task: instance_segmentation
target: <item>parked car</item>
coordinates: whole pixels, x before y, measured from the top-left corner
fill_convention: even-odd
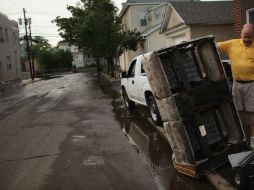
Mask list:
[[[230,162],[232,166],[233,171],[233,175],[234,183],[237,189],[242,190],[246,189],[250,184],[250,181],[253,181],[254,175],[254,151],[244,151],[246,152],[235,153],[237,154],[232,154],[228,156]]]
[[[159,111],[157,107],[155,99],[151,90],[151,88],[144,70],[143,65],[144,57],[145,56],[141,55],[133,59],[127,72],[122,74],[121,84],[122,94],[126,108],[130,110],[134,109],[136,103],[143,105],[148,107],[153,123],[157,125],[161,125],[163,123],[162,122]]]

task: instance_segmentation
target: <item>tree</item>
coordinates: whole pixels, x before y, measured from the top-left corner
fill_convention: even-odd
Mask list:
[[[34,43],[32,47],[33,56],[37,61],[41,68],[46,70],[55,69],[67,68],[71,68],[73,59],[71,52],[62,50],[63,49],[51,48],[53,47],[49,44],[48,40],[43,37],[37,36],[33,41]]]
[[[100,72],[100,67],[99,58],[103,57],[107,59],[113,69],[113,59],[115,55],[117,47],[122,50],[135,50],[138,43],[141,38],[139,32],[133,31],[121,32],[121,25],[118,17],[117,16],[117,9],[114,5],[111,0],[82,0],[75,6],[67,6],[67,9],[71,12],[72,16],[68,18],[62,18],[58,16],[54,21],[59,28],[60,35],[65,39],[71,43],[75,45],[89,53],[91,53],[95,56],[97,65],[97,71]],[[111,68],[111,76],[114,74]]]
[[[53,69],[54,62],[52,53],[52,49],[48,50],[46,49],[42,49],[37,52],[36,59],[41,68],[45,70]]]
[[[70,51],[65,51],[62,49],[55,49],[52,51],[53,61],[54,59],[54,64],[55,68],[70,68],[72,67],[72,63],[73,59],[72,55]]]
[[[46,50],[50,50],[52,47],[50,43],[49,45],[49,41],[43,37],[39,36],[36,36],[33,40],[32,52],[34,58],[37,58],[39,51]]]

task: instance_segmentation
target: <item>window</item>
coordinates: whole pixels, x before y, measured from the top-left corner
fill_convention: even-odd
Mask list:
[[[12,70],[11,59],[11,57],[9,56],[6,57],[7,70],[10,71]]]
[[[17,44],[16,43],[16,36],[15,32],[11,33],[13,34],[13,45]]]
[[[134,77],[135,75],[135,74],[136,60],[137,59],[133,60],[130,66],[130,68],[128,74],[129,77]]]
[[[0,43],[3,43],[4,42],[3,33],[2,27],[0,27]]]
[[[10,42],[9,41],[8,29],[5,29],[5,35],[6,43]]]
[[[156,10],[154,13],[156,20],[158,20],[161,14],[160,10]]]
[[[146,13],[142,12],[143,13],[140,13],[139,17],[141,26],[147,26],[147,17]]]
[[[145,72],[143,62],[141,64],[141,74],[144,75],[145,75]]]
[[[246,17],[247,23],[251,23],[254,24],[254,8],[252,9],[250,9],[246,11]]]

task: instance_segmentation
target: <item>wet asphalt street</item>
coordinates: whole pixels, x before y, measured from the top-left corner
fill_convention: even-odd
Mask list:
[[[107,82],[103,77],[99,77],[92,72],[87,73],[65,74],[53,78],[32,83],[13,91],[7,92],[0,99],[0,190],[158,190],[204,190],[213,190],[213,186],[205,179],[201,180],[195,180],[176,172],[172,165],[170,147],[152,126],[147,119],[148,114],[145,108],[141,106],[131,113],[125,110],[119,92],[111,89],[120,88],[119,81],[112,83]]]

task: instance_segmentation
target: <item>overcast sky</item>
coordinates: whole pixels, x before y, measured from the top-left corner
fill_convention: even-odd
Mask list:
[[[54,46],[56,46],[58,41],[62,40],[58,35],[57,27],[51,22],[56,16],[69,17],[70,15],[66,8],[67,5],[75,5],[79,0],[0,0],[0,11],[6,15],[11,19],[18,21],[18,18],[23,18],[23,8],[25,8],[27,12],[26,15],[32,19],[32,35],[43,36],[48,39],[50,43]],[[125,0],[113,0],[118,8],[120,8],[122,2],[125,2]],[[20,33],[22,36],[25,32],[24,25],[20,25]]]
[[[23,18],[23,8],[25,8],[27,12],[27,17],[32,19],[32,35],[39,36],[43,36],[48,39],[50,43],[54,46],[56,46],[58,41],[62,40],[58,35],[57,27],[51,22],[56,16],[69,17],[70,15],[66,8],[67,5],[75,5],[79,0],[0,0],[0,11],[6,15],[11,19],[18,21],[18,18]],[[127,0],[113,0],[118,8],[121,9],[121,4]],[[23,35],[24,33],[24,25],[20,25],[20,34]]]

